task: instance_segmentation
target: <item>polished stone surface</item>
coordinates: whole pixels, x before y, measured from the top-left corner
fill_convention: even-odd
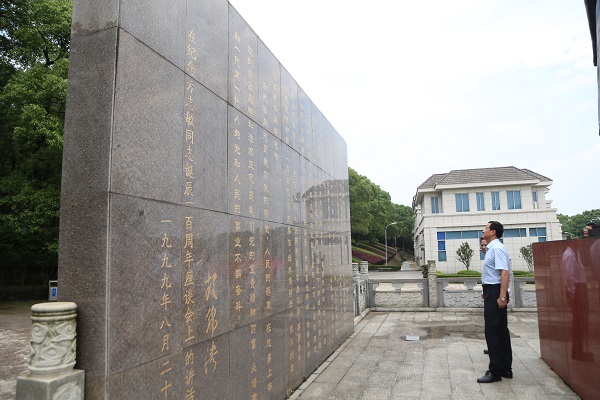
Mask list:
[[[300,155],[294,150],[286,145],[282,145],[282,151],[279,156],[282,157],[282,180],[283,222],[287,225],[301,225],[300,215],[301,207],[300,201],[301,197],[300,188]]]
[[[282,135],[281,135],[283,142],[295,150],[298,150],[299,127],[298,124],[298,86],[296,82],[283,66],[281,69],[281,114],[282,118],[281,122],[282,126]]]
[[[259,218],[270,221],[279,222],[284,222],[284,205],[283,172],[283,156],[282,151],[284,146],[278,138],[261,128],[259,137],[258,156],[258,202]]]
[[[260,106],[259,99],[258,74],[258,40],[257,36],[251,28],[233,7],[230,6],[229,19],[229,70],[228,103],[240,111],[248,117],[256,121],[259,115]]]
[[[111,154],[111,191],[118,193],[176,203],[181,203],[182,186],[181,161],[183,150],[182,136],[184,119],[182,96],[184,87],[183,74],[175,67],[134,37],[121,29],[119,43],[115,97],[114,123]]]
[[[259,111],[257,116],[257,120],[262,127],[279,139],[282,137],[281,130],[281,103],[280,99],[281,89],[281,67],[278,61],[262,40],[258,40],[258,80],[259,90],[258,105]]]
[[[184,172],[180,190],[182,194],[182,203],[187,206],[218,211],[226,212],[228,203],[227,140],[227,135],[223,134],[216,135],[215,132],[227,132],[227,105],[224,100],[193,79],[186,75],[185,79],[184,122],[182,137],[185,137],[182,158]]]
[[[181,397],[236,398],[243,396],[282,398],[329,355],[350,331],[353,317],[351,282],[346,143],[255,32],[226,0],[143,3],[138,0],[104,1],[99,6],[85,1],[74,4],[74,30],[66,122],[60,241],[59,300],[78,303],[78,367],[86,370],[86,396],[90,398],[133,398],[142,394],[147,398]]]
[[[240,327],[259,320],[263,310],[265,299],[265,295],[263,275],[263,256],[261,252],[260,231],[260,221],[243,217],[229,216],[229,290],[230,296],[229,315],[233,327]]]
[[[63,157],[62,196],[73,195],[84,195],[108,190],[110,169],[110,148],[112,119],[111,112],[113,107],[114,91],[113,77],[115,73],[116,59],[115,47],[117,42],[117,28],[112,28],[83,36],[73,36],[71,42],[70,63],[79,67],[69,69],[67,103],[63,153],[70,157]],[[86,150],[94,148],[93,153]]]
[[[597,333],[600,329],[600,239],[590,238],[583,240],[573,240],[539,243],[533,244],[533,250],[536,280],[536,294],[539,313],[539,329],[541,353],[542,359],[583,398],[593,398],[600,390],[600,382],[597,378],[600,374],[600,339]]]
[[[229,105],[228,110],[228,181],[229,193],[228,202],[230,214],[255,218],[259,218],[262,208],[259,202],[260,197],[259,188],[261,191],[258,151],[259,153],[259,127],[255,122]]]
[[[71,39],[73,40],[78,37],[85,36],[92,33],[104,30],[114,29],[118,26],[119,10],[120,0],[82,0],[78,2],[78,7],[74,7],[73,11],[71,31]]]
[[[181,237],[182,217],[176,205],[169,204],[113,194],[111,205],[110,234],[110,258],[109,285],[110,291],[108,317],[110,321],[108,332],[108,340],[110,344],[108,348],[109,372],[116,373],[181,350],[182,342],[182,242]]]
[[[228,17],[229,7],[227,1],[217,0],[210,0],[196,1],[188,0],[186,9],[185,70],[186,74],[199,82],[222,99],[227,99],[228,61]]]
[[[306,93],[299,86],[297,91],[298,107],[298,122],[299,126],[298,145],[298,152],[311,161],[313,160],[313,149],[312,145],[313,141],[312,114],[312,110],[313,106],[312,102]]]
[[[153,50],[160,56],[165,58],[179,68],[183,69],[186,46],[185,41],[186,32],[185,30],[186,0],[174,0],[166,2],[156,2],[150,8],[144,0],[127,0],[120,2],[119,11],[120,19],[119,23],[121,28]]]

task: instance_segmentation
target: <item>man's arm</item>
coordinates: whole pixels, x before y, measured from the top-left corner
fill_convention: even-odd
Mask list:
[[[510,279],[509,260],[508,253],[503,247],[501,250],[496,252],[495,263],[495,267],[502,270],[501,275],[501,280],[500,297],[497,301],[500,308],[506,307],[508,302],[507,295],[509,284]],[[500,300],[504,298],[504,301]]]
[[[507,293],[510,277],[510,272],[507,270],[502,270],[501,277],[501,279],[500,298],[507,298]]]

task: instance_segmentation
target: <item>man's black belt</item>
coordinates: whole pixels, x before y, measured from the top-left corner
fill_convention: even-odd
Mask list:
[[[501,284],[499,283],[497,284],[482,284],[482,287],[489,287],[500,286]]]

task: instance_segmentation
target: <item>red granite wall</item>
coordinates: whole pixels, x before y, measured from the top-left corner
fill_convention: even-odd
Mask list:
[[[541,357],[554,371],[584,399],[600,399],[600,237],[581,240],[572,240],[537,243],[533,245],[533,251],[535,271]]]

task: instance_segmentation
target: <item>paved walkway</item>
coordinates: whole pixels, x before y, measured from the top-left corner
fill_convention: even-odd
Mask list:
[[[310,400],[368,399],[580,399],[540,358],[537,316],[535,312],[509,312],[509,326],[512,338],[514,379],[507,379],[489,384],[478,384],[475,380],[486,372],[489,359],[483,352],[485,346],[482,312],[424,312],[370,313],[356,325],[354,334],[293,394],[292,399]]]

